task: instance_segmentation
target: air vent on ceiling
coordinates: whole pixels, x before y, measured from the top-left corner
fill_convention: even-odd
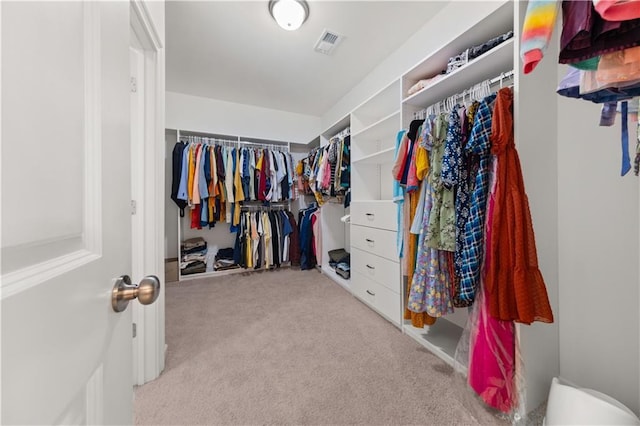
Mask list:
[[[325,29],[321,35],[319,39],[314,48],[314,50],[323,54],[330,55],[338,44],[341,42],[344,37],[334,32]]]

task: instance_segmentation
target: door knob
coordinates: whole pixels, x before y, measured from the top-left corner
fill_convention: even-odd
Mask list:
[[[141,304],[148,305],[152,303],[158,298],[160,290],[160,281],[158,277],[152,275],[144,277],[139,284],[132,284],[129,275],[123,275],[117,279],[112,291],[112,307],[115,312],[121,312],[125,310],[130,300],[137,298]]]

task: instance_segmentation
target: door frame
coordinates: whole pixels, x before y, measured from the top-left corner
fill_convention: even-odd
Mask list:
[[[142,249],[142,256],[132,254],[133,270],[143,271],[145,275],[155,275],[161,278],[162,285],[159,298],[154,304],[147,306],[133,304],[133,321],[136,325],[136,336],[133,341],[137,356],[133,361],[135,374],[134,385],[141,385],[157,378],[164,369],[166,350],[165,338],[164,259],[164,100],[165,94],[164,46],[146,6],[143,0],[130,0],[130,15],[131,29],[137,36],[144,50],[144,116],[142,125],[144,129],[144,155],[138,164],[131,164],[136,168],[142,168],[142,180],[137,184],[142,198],[135,200],[144,225],[139,232],[132,235]]]

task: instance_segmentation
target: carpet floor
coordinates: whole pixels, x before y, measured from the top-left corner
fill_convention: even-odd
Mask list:
[[[467,425],[498,423],[497,419],[489,417],[476,421],[464,407],[457,395],[450,367],[367,307],[331,280],[315,271],[285,270],[242,274],[167,284],[166,292],[166,339],[168,346],[165,370],[158,379],[135,389],[135,424],[388,424]]]

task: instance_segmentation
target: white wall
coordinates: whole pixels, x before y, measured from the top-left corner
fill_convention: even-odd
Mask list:
[[[561,308],[559,293],[558,224],[558,176],[556,88],[558,67],[554,60],[557,55],[557,31],[546,53],[546,60],[541,62],[533,74],[523,75],[521,61],[517,62],[514,115],[515,141],[520,160],[535,236],[539,268],[543,275],[550,303],[554,316],[554,323],[550,324],[538,322],[519,326],[521,349],[526,387],[527,410],[533,410],[547,399],[552,378],[560,375],[560,351],[559,336]],[[516,3],[516,15],[518,19],[514,35],[519,41],[519,31],[525,15],[526,3]],[[514,48],[518,50],[517,42]]]
[[[389,84],[432,52],[450,40],[458,37],[470,27],[500,7],[505,1],[456,1],[448,5],[433,17],[425,16],[425,24],[401,46],[374,69],[356,86],[349,92],[328,111],[322,116],[322,128],[326,129],[343,117],[361,103],[381,89]]]
[[[626,177],[620,177],[620,139],[621,117],[617,116],[615,127],[598,127],[600,106],[588,102],[558,97],[559,217],[560,347],[560,366],[561,376],[578,385],[599,390],[619,400],[636,412],[640,414],[640,317],[639,313],[640,287],[639,261],[640,257],[639,231],[640,206],[638,178],[631,171]],[[636,125],[630,123],[630,146],[634,150],[636,137]]]
[[[142,2],[142,3],[149,13],[152,20],[160,41],[162,42],[164,48],[165,32],[165,1],[147,0]]]
[[[320,134],[321,119],[318,117],[229,102],[171,92],[166,92],[166,128],[242,136],[250,138],[267,139],[307,144]]]

